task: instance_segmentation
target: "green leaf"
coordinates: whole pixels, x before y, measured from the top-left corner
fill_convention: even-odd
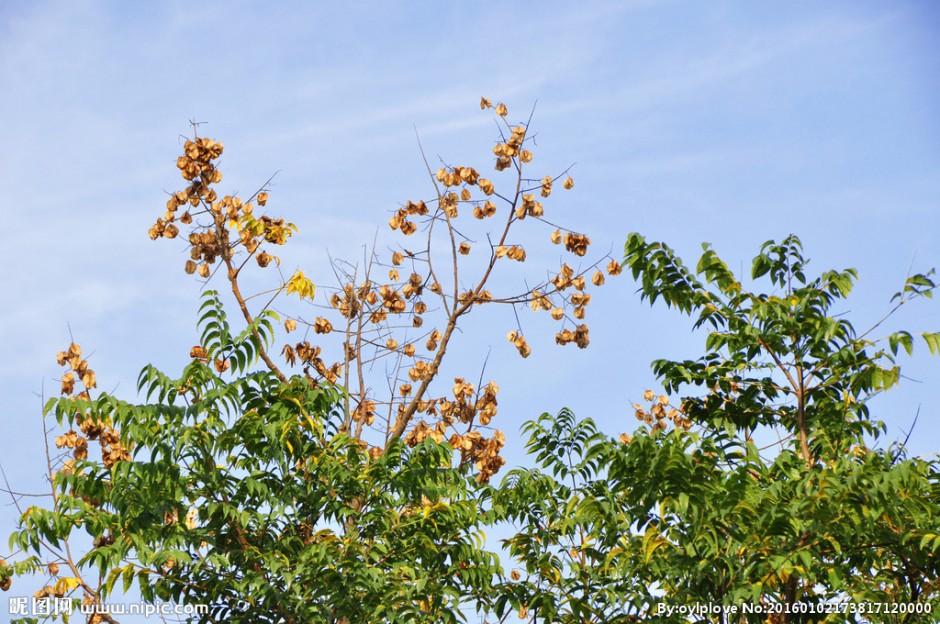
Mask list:
[[[934,333],[924,332],[922,335],[927,345],[931,355],[940,355],[940,332]]]

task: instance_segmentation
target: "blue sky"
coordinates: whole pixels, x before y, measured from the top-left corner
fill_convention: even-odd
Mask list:
[[[732,268],[746,267],[762,242],[794,232],[801,237],[816,269],[856,267],[862,278],[845,311],[859,328],[878,320],[908,272],[940,265],[940,89],[939,10],[934,2],[867,2],[789,3],[640,1],[559,3],[215,3],[13,2],[0,5],[0,183],[6,196],[0,240],[4,305],[0,306],[3,466],[17,489],[36,490],[42,475],[38,394],[56,392],[54,355],[73,337],[89,351],[101,386],[131,399],[138,371],[149,361],[172,373],[181,367],[192,345],[199,284],[182,274],[183,246],[150,243],[145,234],[179,180],[174,164],[190,119],[206,122],[202,132],[225,142],[223,189],[249,193],[277,171],[270,207],[298,224],[301,236],[285,250],[284,261],[324,284],[332,282],[325,256],[356,257],[399,202],[431,195],[414,135],[417,126],[428,155],[488,168],[494,133],[491,118],[476,107],[481,95],[508,103],[511,118],[524,119],[534,104],[540,171],[557,172],[574,163],[575,190],[557,199],[558,220],[589,233],[596,249],[619,251],[631,230],[666,241],[692,262],[702,241],[711,241]],[[507,432],[510,459],[519,458],[519,423],[565,405],[598,421],[612,435],[635,428],[630,405],[654,384],[648,362],[659,357],[696,357],[703,341],[679,314],[640,303],[631,280],[624,275],[597,292],[588,314],[593,344],[584,352],[554,347],[552,326],[524,318],[534,356],[522,362],[503,336],[516,324],[508,308],[474,321],[453,349],[471,378],[489,353],[488,373],[501,384],[499,426]],[[920,344],[905,372],[914,380],[874,404],[894,439],[922,412],[910,447],[919,454],[936,453],[939,369]],[[937,303],[925,302],[899,313],[892,326],[940,331]],[[0,508],[0,528],[12,528],[14,512]],[[543,266],[558,260],[553,249],[545,249]],[[382,227],[379,244],[392,241]]]

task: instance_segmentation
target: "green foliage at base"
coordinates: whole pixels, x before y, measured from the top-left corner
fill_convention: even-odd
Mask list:
[[[798,238],[766,243],[753,263],[752,279],[768,281],[768,293],[748,290],[707,245],[694,273],[666,246],[633,234],[627,241],[624,264],[640,284],[642,297],[679,309],[707,331],[703,355],[682,361],[656,360],[652,367],[670,396],[648,393],[649,409],[635,404],[640,429],[614,440],[566,409],[525,424],[531,467],[511,470],[499,485],[478,485],[468,466],[454,466],[454,450],[429,438],[412,448],[395,439],[375,453],[343,431],[341,389],[254,371],[255,358],[277,319],[265,314],[235,337],[215,294],[207,294],[200,320],[205,351],[173,379],[149,366],[139,377],[145,404],[129,404],[105,393],[95,400],[55,399],[45,407],[63,426],[98,421],[118,432],[133,457],[110,464],[78,459],[54,475],[57,496],[52,509],[28,508],[10,544],[29,556],[0,570],[0,577],[38,572],[42,556],[81,531],[96,541],[78,566],[101,571],[100,598],[137,586],[145,598],[211,605],[210,613],[193,618],[201,622],[463,622],[471,611],[500,621],[561,622],[931,622],[940,616],[940,461],[908,456],[903,445],[884,445],[885,425],[871,414],[871,398],[899,384],[898,352],[914,350],[914,336],[904,330],[876,337],[880,324],[860,332],[837,309],[858,276],[850,269],[810,277]],[[912,276],[893,300],[894,309],[935,290],[930,274]],[[686,615],[701,605],[760,608],[781,614]],[[512,526],[502,559],[486,548],[484,529]],[[940,333],[922,335],[931,354],[940,351]],[[228,373],[219,373],[219,360],[233,363]],[[855,613],[863,603],[880,612]]]

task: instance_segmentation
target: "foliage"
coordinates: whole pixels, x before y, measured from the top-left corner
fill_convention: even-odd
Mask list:
[[[606,622],[629,621],[642,610],[648,591],[637,579],[617,568],[618,558],[634,527],[634,521],[625,507],[621,489],[609,482],[606,464],[618,451],[618,445],[600,434],[591,419],[579,420],[567,409],[554,416],[546,414],[524,426],[529,438],[526,448],[535,459],[536,468],[512,470],[492,496],[496,517],[514,524],[515,535],[505,540],[505,546],[519,568],[512,570],[498,593],[493,609],[501,616],[510,604],[520,619],[533,622]]]
[[[452,448],[429,439],[410,448],[399,438],[382,453],[372,453],[342,430],[341,395],[329,386],[315,387],[299,376],[282,383],[271,370],[250,371],[258,350],[255,336],[268,341],[272,326],[258,321],[239,336],[231,334],[215,292],[207,292],[202,317],[204,358],[195,358],[175,380],[150,367],[141,372],[139,387],[148,402],[136,406],[104,393],[94,401],[71,397],[52,400],[46,408],[62,425],[77,426],[91,439],[119,434],[124,448],[133,448],[133,458],[107,465],[87,459],[70,459],[53,477],[57,493],[53,509],[28,508],[12,541],[24,551],[57,553],[75,576],[65,576],[47,590],[52,596],[81,585],[87,596],[101,601],[136,584],[145,600],[170,600],[211,607],[201,621],[264,622],[458,621],[462,601],[487,589],[498,566],[494,556],[482,550],[481,517],[472,493],[477,486],[468,470],[451,467]],[[95,540],[94,548],[73,564],[61,548],[80,527]],[[232,362],[233,378],[224,378],[210,363],[220,357]],[[101,581],[95,586],[87,580],[97,569]]]
[[[577,421],[567,412],[531,423],[529,448],[539,463],[539,470],[512,470],[494,497],[503,516],[515,522],[519,532],[506,543],[526,569],[505,597],[533,622],[644,621],[684,622],[696,606],[719,605],[739,608],[737,615],[697,613],[704,621],[791,622],[911,622],[934,621],[940,606],[940,462],[907,456],[902,445],[881,446],[886,427],[870,414],[870,398],[896,385],[901,372],[895,358],[901,345],[909,354],[914,345],[911,333],[901,331],[877,339],[870,337],[880,324],[860,334],[832,308],[849,293],[856,277],[854,270],[830,271],[809,280],[800,242],[794,235],[779,243],[767,242],[753,262],[752,277],[769,279],[772,294],[747,291],[707,244],[694,274],[667,246],[632,235],[626,244],[625,265],[641,285],[642,296],[682,310],[708,329],[704,355],[692,361],[655,360],[652,367],[669,393],[688,392],[678,409],[669,409],[670,398],[645,392],[651,406],[634,405],[641,429],[616,441],[599,437],[591,420]],[[894,299],[894,310],[915,298],[931,295],[936,286],[929,275],[913,275]],[[763,614],[741,614],[744,604],[761,606]],[[933,353],[938,334],[922,335]],[[881,613],[853,614],[869,603]],[[844,612],[822,614],[825,608]]]

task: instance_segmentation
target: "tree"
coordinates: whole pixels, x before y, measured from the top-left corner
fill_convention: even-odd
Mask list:
[[[123,440],[134,440],[134,457],[114,462],[72,461],[53,477],[58,496],[51,511],[33,507],[24,513],[22,530],[13,538],[20,549],[57,551],[79,525],[95,538],[95,547],[77,563],[63,556],[71,571],[47,591],[58,594],[78,583],[86,595],[107,598],[121,582],[126,591],[136,581],[146,601],[171,600],[212,607],[201,621],[250,622],[369,621],[429,617],[437,621],[454,621],[465,591],[486,588],[497,562],[480,548],[475,532],[480,522],[475,503],[466,496],[472,479],[468,471],[451,468],[451,447],[427,440],[410,448],[399,438],[376,458],[340,429],[344,418],[340,393],[332,386],[313,387],[301,376],[282,382],[271,370],[248,371],[255,340],[270,341],[273,324],[257,321],[238,336],[232,335],[217,294],[208,292],[203,307],[203,345],[210,355],[223,353],[235,363],[225,378],[208,362],[196,358],[174,379],[150,367],[142,372],[139,387],[149,403],[137,406],[104,394],[93,401],[63,397],[48,406],[56,417],[103,443],[109,431],[121,430]],[[94,570],[103,582],[86,587]]]
[[[246,294],[242,277],[253,265],[269,271],[282,263],[272,250],[287,243],[297,228],[282,218],[260,213],[270,200],[267,183],[246,199],[220,193],[222,143],[193,132],[176,163],[186,187],[169,195],[164,212],[147,232],[151,239],[184,239],[190,253],[184,271],[208,282],[220,270],[245,328],[232,329],[219,292],[207,291],[199,311],[200,338],[181,374],[170,376],[149,366],[140,375],[141,405],[95,391],[98,377],[76,342],[58,354],[64,397],[47,402],[43,413],[69,429],[54,440],[60,456],[48,452],[51,504],[26,508],[10,544],[27,555],[11,566],[0,562],[0,584],[8,590],[13,574],[48,574],[49,582],[35,595],[94,606],[103,604],[122,583],[125,591],[136,585],[146,600],[182,600],[211,608],[195,616],[199,621],[455,621],[470,600],[484,608],[498,564],[479,532],[486,515],[475,492],[501,468],[504,433],[490,426],[497,414],[498,385],[455,378],[448,396],[436,390],[444,357],[461,319],[480,307],[500,303],[546,312],[562,324],[556,342],[587,347],[589,289],[605,282],[598,261],[576,269],[563,262],[555,275],[520,293],[494,294],[489,288],[493,274],[527,258],[518,230],[522,222],[547,224],[543,203],[557,187],[573,188],[568,173],[528,178],[533,155],[528,123],[508,124],[506,106],[482,99],[480,108],[495,110],[499,136],[494,145],[495,169],[509,179],[504,192],[472,167],[446,165],[430,173],[435,199],[405,203],[388,219],[389,228],[407,238],[422,230],[422,242],[381,254],[373,250],[361,265],[337,261],[333,268],[340,283],[317,306],[315,284],[299,269],[265,293]],[[591,240],[584,234],[550,225],[549,238],[577,259],[585,257]],[[281,295],[298,295],[307,311],[276,313],[271,305]],[[281,346],[282,365],[272,354],[281,323],[285,333],[304,331],[303,339]],[[523,358],[532,352],[518,323],[508,336]],[[70,546],[84,533],[93,542],[83,555]],[[108,613],[94,613],[87,621],[116,621]],[[88,453],[93,442],[100,444],[100,460]],[[618,273],[621,265],[610,259],[608,271]]]
[[[707,328],[704,354],[696,359],[652,363],[668,394],[687,393],[675,409],[669,396],[646,391],[647,405],[634,405],[641,428],[614,441],[599,434],[590,420],[579,421],[567,411],[529,423],[529,450],[537,457],[537,469],[514,469],[494,495],[496,508],[519,529],[508,545],[524,568],[502,597],[533,622],[642,621],[783,622],[935,622],[940,602],[940,461],[908,456],[902,443],[883,446],[885,426],[870,413],[869,399],[898,385],[898,351],[914,349],[914,337],[905,330],[874,338],[881,322],[861,333],[834,307],[852,291],[856,271],[828,271],[810,279],[798,237],[765,243],[753,261],[752,278],[769,280],[770,293],[747,290],[707,244],[693,274],[668,246],[630,234],[623,262],[640,284],[642,296],[695,317],[695,326]],[[915,298],[930,297],[936,286],[929,273],[908,278],[889,315]],[[940,355],[940,333],[922,334],[930,353]],[[707,606],[737,607],[737,612],[701,611]],[[755,607],[756,613],[741,612],[745,604]]]

